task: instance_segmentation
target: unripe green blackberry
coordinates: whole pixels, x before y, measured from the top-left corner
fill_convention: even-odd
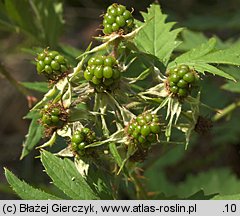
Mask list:
[[[157,141],[157,137],[161,130],[158,116],[157,115],[146,112],[147,113],[140,114],[137,118],[132,120],[126,129],[126,132],[129,138],[130,142],[136,144],[136,146],[141,146],[141,148],[146,148],[150,147],[151,143],[155,142]]]
[[[94,132],[88,128],[87,129],[86,127],[79,130],[75,131],[71,139],[71,148],[74,153],[79,155],[80,156],[86,156],[86,154],[91,153],[88,151],[91,151],[89,148],[87,152],[87,149],[85,149],[85,146],[94,142],[95,140],[96,142],[96,137],[95,132]]]
[[[93,86],[98,87],[105,89],[110,89],[113,85],[117,83],[121,75],[120,71],[119,71],[116,59],[112,56],[102,56],[101,55],[90,58],[88,62],[88,65],[84,73],[84,78],[92,84]]]
[[[107,8],[107,11],[104,16],[103,24],[104,30],[103,28],[103,33],[107,35],[112,33],[115,32],[122,32],[125,34],[131,32],[134,26],[134,19],[131,12],[128,10],[127,10],[125,6],[115,3],[114,3]]]
[[[195,71],[190,69],[187,65],[179,65],[178,67],[172,68],[166,72],[167,78],[166,87],[171,94],[175,97],[183,98],[187,97],[190,93],[192,88],[192,86],[194,86],[198,80],[198,76]]]
[[[67,122],[68,114],[66,111],[59,103],[53,104],[49,103],[51,104],[46,105],[41,111],[42,116],[40,121],[43,126],[44,126],[45,130],[45,134],[47,137],[51,135],[53,131],[59,128],[62,128],[65,123]]]
[[[64,56],[60,55],[57,51],[50,51],[47,49],[46,48],[43,52],[39,53],[36,60],[37,62],[37,72],[40,74],[45,76],[48,80],[57,81],[63,77],[67,75],[66,74],[70,68],[67,61]]]

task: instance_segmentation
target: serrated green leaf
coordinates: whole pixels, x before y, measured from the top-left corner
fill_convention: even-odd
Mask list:
[[[204,34],[200,32],[196,32],[188,30],[189,29],[184,29],[181,34],[183,41],[177,48],[177,50],[183,51],[187,51],[193,49],[191,48],[195,48],[198,44],[199,45],[208,41],[208,39]]]
[[[240,194],[235,194],[231,195],[218,195],[212,198],[212,200],[240,200]]]
[[[239,82],[235,83],[234,82],[230,83],[231,82],[227,83],[220,87],[223,89],[234,93],[240,93],[240,83]]]
[[[44,130],[42,125],[40,125],[38,121],[41,115],[38,111],[32,111],[30,116],[30,113],[28,117],[32,119],[31,123],[29,127],[28,133],[24,142],[23,145],[22,153],[20,159],[22,159],[29,154],[29,153],[38,143],[42,137],[43,136],[43,132]]]
[[[218,64],[238,65],[240,65],[240,44],[235,44],[237,45],[232,45],[230,48],[226,49],[219,50],[212,52],[209,53],[201,58],[201,60],[209,63]]]
[[[205,195],[205,194],[203,190],[201,190],[199,191],[187,198],[189,200],[208,200],[216,196],[216,194]]]
[[[177,64],[186,64],[192,67],[197,70],[197,71],[202,73],[207,72],[232,80],[236,80],[231,75],[212,65],[210,64],[221,64],[240,65],[240,55],[239,46],[233,47],[228,49],[220,50],[216,51],[215,48],[216,44],[216,40],[215,38],[211,38],[208,42],[204,43],[181,55],[169,64],[169,68],[173,67]]]
[[[234,77],[238,81],[236,82],[232,82],[231,80],[227,80],[226,82],[227,83],[220,87],[223,89],[227,91],[233,92],[236,93],[240,93],[240,68],[238,67],[231,66],[227,67],[222,68],[228,73]]]
[[[204,172],[200,173],[197,175],[189,175],[185,181],[179,184],[176,191],[179,196],[182,197],[187,197],[201,189],[203,190],[206,195],[217,193],[222,196],[223,195],[239,194],[240,192],[240,182],[237,178],[229,169],[225,168],[220,168],[222,169],[214,169]]]
[[[27,88],[33,90],[40,92],[46,93],[49,89],[48,88],[48,83],[44,82],[21,82],[22,85]]]
[[[100,198],[105,200],[107,199],[108,200],[113,199],[113,193],[111,183],[112,179],[112,175],[104,170],[102,170],[97,167],[95,167],[91,166],[87,177],[87,183],[88,181],[90,185],[92,185],[99,195]]]
[[[62,199],[58,197],[35,188],[26,183],[27,182],[22,181],[19,179],[11,172],[7,169],[5,167],[5,175],[8,182],[16,193],[17,193],[19,197],[25,200],[57,200]]]
[[[142,13],[143,18],[144,16],[144,21],[146,25],[141,29],[137,35],[134,40],[138,48],[142,51],[153,55],[157,57],[162,62],[166,65],[168,62],[171,55],[173,51],[181,42],[175,40],[180,32],[181,32],[182,28],[174,29],[176,30],[171,30],[175,23],[173,22],[166,23],[167,16],[162,13],[159,5],[153,3],[148,10],[148,13]],[[142,25],[144,24],[138,21],[138,25]]]
[[[214,75],[216,75],[226,78],[230,80],[234,80],[235,82],[235,78],[232,76],[226,73],[220,69],[219,69],[216,67],[209,64],[200,63],[196,63],[198,64],[194,65],[194,69],[195,69],[199,72],[203,73],[208,72]]]
[[[170,66],[174,65],[174,63],[182,63],[186,61],[192,62],[191,61],[195,62],[196,61],[210,52],[215,48],[216,44],[216,40],[215,38],[211,38],[205,43],[203,43],[199,45],[191,50],[183,54],[178,57],[172,62],[171,61]]]
[[[61,159],[46,151],[41,152],[41,160],[44,166],[47,173],[51,178],[52,179],[54,184],[68,196],[73,199],[79,199],[83,200],[92,199],[98,199],[98,198],[94,193],[83,177],[80,174],[77,170],[73,162],[68,159]]]
[[[188,51],[196,47],[197,46],[207,42],[208,41],[208,37],[203,34],[202,32],[198,32],[192,31],[188,29],[184,29],[181,34],[183,42],[182,40],[182,42],[177,49],[179,51]],[[213,37],[216,39],[216,47],[219,51],[219,49],[224,49],[228,48],[233,44],[231,40],[225,41],[224,42],[219,38],[216,36]]]

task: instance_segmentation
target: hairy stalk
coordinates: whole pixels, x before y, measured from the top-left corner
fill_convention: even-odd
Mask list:
[[[141,200],[145,200],[148,199],[148,196],[143,184],[142,183],[139,179],[136,173],[134,172],[130,174],[130,178],[132,181],[135,187],[136,191],[136,195],[137,199]]]
[[[218,113],[214,116],[212,120],[215,121],[217,121],[221,119],[227,115],[232,113],[233,111],[239,107],[240,107],[240,100],[238,101],[233,103],[223,109],[218,111]]]
[[[119,45],[121,40],[119,39],[117,39],[113,41],[114,45],[113,43],[113,49],[112,54],[117,60],[118,56],[118,47]]]

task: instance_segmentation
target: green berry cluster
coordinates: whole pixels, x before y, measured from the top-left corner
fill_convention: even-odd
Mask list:
[[[73,151],[74,152],[81,156],[86,155],[87,152],[86,151],[85,146],[94,142],[95,140],[96,142],[96,137],[95,132],[94,132],[88,128],[85,127],[80,130],[75,131],[72,137],[71,142],[71,147]]]
[[[116,59],[112,56],[104,56],[98,55],[100,56],[93,57],[89,59],[87,68],[86,69],[84,73],[84,78],[88,81],[95,86],[102,87],[108,90],[110,86],[111,86],[118,81],[121,75],[119,70],[118,69],[117,63]]]
[[[186,97],[191,91],[192,86],[195,85],[198,79],[198,78],[197,74],[186,65],[180,65],[167,71],[167,77],[168,75],[167,82],[167,87],[170,93],[172,93],[174,97],[175,96],[182,98]]]
[[[127,10],[125,6],[118,4],[114,3],[107,8],[107,12],[104,16],[103,25],[104,26],[103,33],[107,35],[112,33],[114,32],[118,32],[123,31],[125,34],[132,31],[132,29],[134,26],[134,19],[131,12],[128,10]]]
[[[61,106],[60,104],[55,104],[51,105],[46,105],[42,111],[42,116],[41,121],[43,125],[47,128],[61,128],[64,124],[66,121],[67,117],[65,111]]]
[[[37,61],[37,70],[39,74],[43,74],[44,75],[50,80],[58,80],[69,70],[69,66],[65,57],[59,54],[59,52],[55,51],[50,51],[46,49],[42,52],[38,54],[36,61]]]
[[[141,148],[149,148],[151,144],[157,141],[157,134],[159,134],[161,130],[159,123],[159,119],[157,115],[146,112],[147,113],[140,114],[136,119],[132,120],[127,129],[127,133],[130,138],[131,142],[133,142],[137,146],[141,145]]]

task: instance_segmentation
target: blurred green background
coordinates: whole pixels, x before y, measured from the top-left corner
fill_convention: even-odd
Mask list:
[[[93,0],[70,0],[66,1],[48,0],[36,1],[32,0],[0,0],[0,60],[1,64],[0,83],[1,90],[0,105],[1,116],[0,121],[0,199],[18,199],[9,188],[4,177],[3,167],[7,167],[21,178],[35,185],[45,188],[49,180],[47,176],[42,172],[42,167],[39,159],[35,159],[37,151],[33,152],[21,161],[19,160],[21,153],[23,140],[28,128],[29,122],[22,117],[28,112],[28,103],[24,94],[30,94],[38,98],[41,94],[34,92],[27,92],[16,85],[14,80],[27,82],[44,80],[37,75],[33,62],[34,56],[40,48],[49,46],[53,49],[57,49],[66,55],[70,60],[73,66],[76,62],[75,57],[93,41],[92,37],[101,34],[100,25],[102,20],[101,16],[109,5],[115,2],[126,5],[129,9],[134,8],[133,14],[135,18],[142,19],[139,11],[146,11],[148,6],[155,1],[147,0],[141,1],[137,0],[119,1]],[[182,197],[189,196],[202,189],[208,194],[219,192],[223,194],[240,193],[240,144],[239,114],[237,109],[229,118],[215,123],[211,132],[204,136],[195,134],[188,150],[184,150],[183,146],[167,146],[163,148],[160,146],[153,150],[153,154],[143,166],[146,170],[146,183],[149,190],[163,192],[168,196],[177,194]],[[160,4],[164,13],[169,15],[168,21],[177,21],[178,26],[188,27],[190,30],[203,32],[208,37],[216,35],[227,44],[240,39],[240,0],[183,0],[179,1],[171,0],[161,0]],[[202,83],[202,100],[213,107],[222,108],[239,99],[239,94],[230,93],[220,88],[225,80],[208,77]],[[190,37],[186,43],[197,44],[203,35],[194,34],[194,37]],[[203,110],[204,115],[211,118],[214,113]],[[184,45],[178,51],[184,50]]]

